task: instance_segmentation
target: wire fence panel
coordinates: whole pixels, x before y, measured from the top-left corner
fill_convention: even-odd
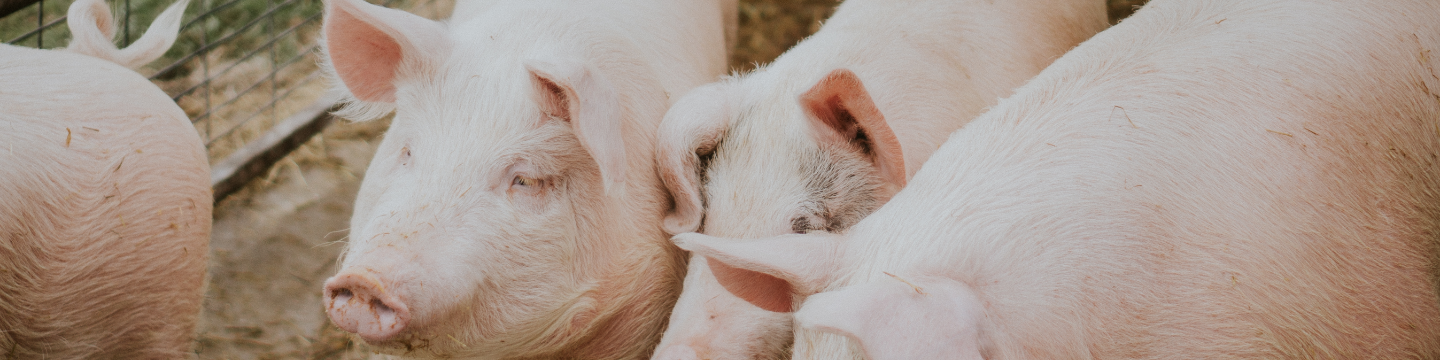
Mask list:
[[[254,154],[241,150],[268,136],[267,132],[299,113],[307,111],[323,115],[324,111],[315,111],[317,101],[334,101],[323,97],[327,87],[317,64],[319,34],[323,5],[320,0],[190,0],[178,40],[164,56],[140,71],[170,95],[190,117],[206,146],[212,165],[226,162],[226,158],[237,153]],[[14,13],[0,13],[0,40],[13,45],[50,49],[63,47],[71,38],[65,23],[66,10],[74,0],[0,0],[0,10]],[[158,14],[175,0],[108,0],[117,20],[116,43],[123,48],[140,36]],[[405,9],[433,18],[448,1],[426,0],[370,0],[391,7]],[[312,127],[292,126],[287,128],[319,130]],[[217,187],[217,200],[224,194]],[[281,143],[295,143],[294,138]],[[285,134],[268,134],[272,138]],[[318,104],[322,110],[329,104]]]

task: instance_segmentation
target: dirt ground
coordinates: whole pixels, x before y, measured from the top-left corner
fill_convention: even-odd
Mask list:
[[[211,240],[210,276],[196,349],[203,359],[367,359],[362,348],[352,347],[348,339],[328,325],[320,300],[322,282],[337,270],[335,265],[348,225],[354,194],[387,122],[337,123],[273,169],[268,177],[257,180],[241,192],[217,205]]]
[[[389,121],[358,123],[338,122],[274,167],[266,177],[257,180],[215,207],[209,280],[196,350],[201,359],[376,359],[385,357],[368,352],[364,344],[357,342],[329,323],[321,304],[321,285],[337,268],[336,261],[347,233],[353,198],[372,155]],[[743,0],[740,5],[741,35],[730,62],[735,70],[744,71],[771,60],[800,39],[816,31],[838,2],[831,0]],[[1136,0],[1110,0],[1112,14],[1126,15]]]

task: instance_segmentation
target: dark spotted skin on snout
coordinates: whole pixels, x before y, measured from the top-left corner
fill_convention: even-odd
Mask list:
[[[800,204],[799,213],[791,219],[792,232],[803,233],[820,230],[835,233],[844,231],[878,208],[880,204],[876,193],[880,187],[880,179],[874,166],[858,150],[835,147],[823,147],[813,155],[811,161],[803,162],[800,170],[807,180],[807,194],[805,203]]]

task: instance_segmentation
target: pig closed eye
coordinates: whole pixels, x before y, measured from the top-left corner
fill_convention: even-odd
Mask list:
[[[805,234],[817,230],[827,229],[827,221],[816,216],[812,216],[803,215],[791,218],[792,232],[800,234]]]
[[[522,176],[516,176],[512,181],[512,186],[531,187],[537,187],[542,185],[542,180],[534,178],[530,178]]]
[[[521,194],[535,196],[541,195],[549,184],[547,180],[540,178],[530,177],[521,175],[517,175],[511,179],[510,190],[512,194],[516,193]]]
[[[552,182],[543,178],[538,178],[520,175],[516,175],[511,180],[507,195],[510,201],[514,204],[526,209],[537,211],[544,208],[548,202],[546,198],[546,194]]]
[[[537,168],[528,161],[522,159],[508,167],[505,172],[509,183],[504,187],[507,198],[514,204],[526,209],[535,210],[543,209],[548,202],[546,196],[550,188],[555,186],[553,178],[540,175]]]

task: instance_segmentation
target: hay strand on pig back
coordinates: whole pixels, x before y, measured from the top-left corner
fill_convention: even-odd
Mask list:
[[[916,291],[919,295],[929,295],[922,288],[898,276],[888,272],[883,272],[884,274],[889,276],[909,286]]]

